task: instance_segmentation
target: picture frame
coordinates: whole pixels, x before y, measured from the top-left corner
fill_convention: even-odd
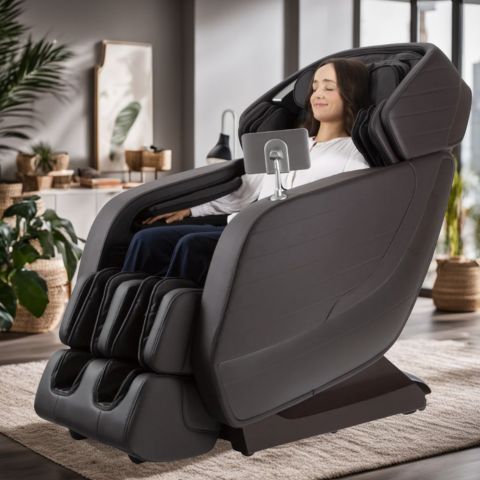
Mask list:
[[[118,173],[128,171],[128,167],[125,161],[125,150],[148,148],[153,142],[153,57],[152,44],[104,40],[100,44],[101,50],[100,62],[95,68],[94,97],[94,129],[95,133],[94,146],[95,168],[102,173]]]

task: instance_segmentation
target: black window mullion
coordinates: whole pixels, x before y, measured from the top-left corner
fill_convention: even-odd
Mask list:
[[[360,12],[361,8],[360,1],[362,0],[353,0],[353,48],[359,48],[360,46]]]
[[[410,42],[417,42],[418,34],[418,13],[417,0],[411,0],[410,3],[411,10],[410,15]]]
[[[461,73],[462,69],[462,54],[463,20],[463,0],[452,0],[452,63],[456,66],[457,70]]]
[[[462,74],[462,62],[463,50],[462,46],[463,36],[463,0],[452,0],[452,62],[456,67],[461,76]],[[454,147],[453,152],[458,161],[458,170],[461,171],[462,167],[461,148],[461,144]]]

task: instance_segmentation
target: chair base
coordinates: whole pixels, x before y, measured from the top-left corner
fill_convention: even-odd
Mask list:
[[[247,456],[264,449],[316,435],[335,432],[341,429],[397,414],[408,414],[425,408],[426,404],[425,394],[431,393],[429,387],[419,378],[401,371],[383,356],[382,358],[359,373],[325,391],[319,393],[301,403],[256,423],[241,428],[223,427],[220,437],[231,442],[232,448]]]

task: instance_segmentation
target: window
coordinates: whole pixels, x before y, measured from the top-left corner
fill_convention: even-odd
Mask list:
[[[431,1],[423,0],[417,1],[417,38],[419,42],[426,42],[433,43],[437,46],[451,59],[452,45],[452,4],[450,0]]]
[[[462,176],[465,182],[464,207],[469,209],[469,214],[464,224],[464,229],[463,233],[465,256],[472,258],[480,257],[480,198],[479,187],[480,165],[480,48],[480,31],[478,27],[480,23],[480,3],[464,3],[463,10],[462,77],[472,90],[472,107],[469,122],[465,136],[461,146]]]
[[[360,12],[360,46],[377,45],[391,43],[401,43],[410,41],[410,4],[406,1],[378,0],[362,0]]]

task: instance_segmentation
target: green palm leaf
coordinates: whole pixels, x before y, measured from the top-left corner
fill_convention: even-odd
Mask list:
[[[24,0],[0,0],[0,123],[10,120],[0,130],[0,139],[19,139],[26,140],[30,139],[29,131],[32,127],[32,122],[37,118],[32,104],[45,94],[50,94],[62,100],[69,85],[63,78],[65,71],[64,63],[74,55],[65,45],[59,45],[44,38],[38,41],[23,38],[27,28],[20,24],[17,19],[22,13],[21,6]],[[14,149],[7,143],[1,142],[0,150]],[[23,119],[22,123],[11,125],[11,119]]]
[[[25,33],[26,28],[19,23],[17,19],[22,12],[21,7],[21,0],[0,0],[0,65],[5,64],[9,58],[17,52],[20,47],[19,42],[20,37]]]

